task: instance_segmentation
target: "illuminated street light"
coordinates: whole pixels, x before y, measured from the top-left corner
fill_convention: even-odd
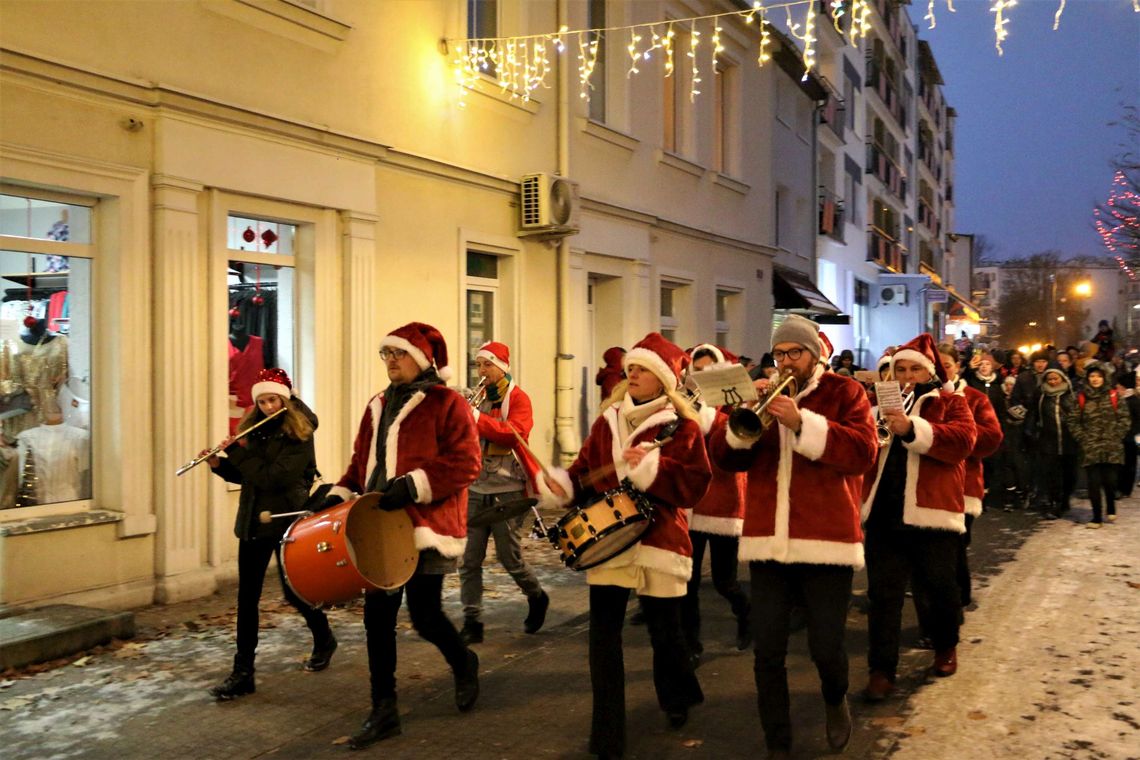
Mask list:
[[[1092,292],[1092,285],[1090,281],[1085,281],[1076,284],[1073,289],[1075,294],[1079,296],[1086,297],[1090,296]]]
[[[1035,321],[1030,321],[1028,324],[1028,326],[1032,327],[1036,327],[1038,323]]]
[[[1065,320],[1065,316],[1063,315],[1057,317],[1057,321],[1060,322],[1064,322]]]
[[[1024,355],[1031,353],[1031,347],[1028,345],[1022,345],[1018,347],[1018,352]]]
[[[1042,348],[1042,344],[1038,343],[1035,343],[1030,346],[1030,353],[1034,353],[1040,351]]]

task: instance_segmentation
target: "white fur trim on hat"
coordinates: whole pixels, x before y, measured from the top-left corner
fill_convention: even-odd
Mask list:
[[[623,368],[628,374],[628,367],[633,363],[648,369],[662,384],[666,390],[674,390],[679,386],[679,381],[670,366],[655,352],[646,348],[636,347],[626,353],[623,357]]]
[[[275,394],[283,397],[287,399],[292,396],[291,390],[284,384],[272,381],[263,381],[255,383],[252,387],[251,392],[252,398],[256,401],[261,395],[270,394]]]
[[[504,362],[497,356],[493,353],[485,349],[481,348],[476,355],[475,359],[484,359],[500,369],[504,372],[510,372],[509,364]]]
[[[900,359],[911,361],[919,364],[928,370],[931,374],[933,380],[939,376],[937,370],[931,358],[920,352],[910,348],[902,348],[895,352],[891,358],[891,370],[893,375],[894,371],[895,363]]]
[[[414,360],[421,371],[429,368],[432,363],[423,352],[423,351],[406,339],[395,335],[389,334],[383,338],[380,344],[380,348],[390,347],[403,350],[413,357]]]
[[[694,347],[690,354],[690,357],[695,358],[697,354],[703,351],[707,351],[713,354],[714,362],[718,364],[723,363],[726,361],[723,351],[718,347],[712,344],[704,343]]]

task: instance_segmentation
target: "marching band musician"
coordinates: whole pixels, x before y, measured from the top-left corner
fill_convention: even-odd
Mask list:
[[[682,622],[688,647],[696,665],[704,648],[700,638],[700,615],[699,592],[705,547],[709,550],[712,580],[715,589],[730,605],[737,622],[736,647],[744,651],[751,643],[750,618],[750,602],[737,581],[738,541],[743,524],[745,473],[726,471],[711,461],[712,480],[705,495],[692,509],[689,519],[689,532],[692,545],[693,570],[682,607]],[[720,365],[736,363],[736,357],[726,350],[711,344],[702,344],[689,351],[692,358],[690,372],[697,372]],[[713,432],[724,428],[728,418],[727,412],[715,406],[703,402],[697,410],[699,425],[707,443]]]
[[[928,629],[935,651],[934,674],[946,677],[956,672],[960,598],[955,576],[959,538],[964,531],[964,462],[974,449],[977,431],[966,399],[944,388],[947,378],[932,337],[925,332],[899,348],[891,356],[891,374],[902,386],[913,386],[911,410],[879,410],[888,434],[875,471],[864,479],[862,517],[865,524],[869,611],[869,679],[863,695],[870,701],[882,701],[893,692],[897,667],[902,608],[907,584],[913,572],[930,598]]]
[[[474,413],[482,448],[482,471],[470,490],[468,518],[508,501],[525,499],[527,486],[538,471],[538,466],[515,436],[517,432],[525,441],[534,425],[530,398],[515,382],[510,374],[509,349],[504,343],[488,342],[480,347],[474,359],[482,384],[484,399]],[[482,643],[484,630],[481,620],[483,588],[482,567],[489,537],[493,536],[498,559],[528,599],[528,614],[524,622],[524,631],[529,634],[535,633],[543,626],[550,599],[522,556],[519,531],[525,514],[481,527],[468,526],[467,541],[459,571],[461,582],[460,594],[465,617],[461,635],[467,644]]]
[[[1001,426],[989,398],[986,393],[970,386],[959,376],[960,356],[953,344],[945,343],[938,346],[939,358],[954,392],[962,396],[968,404],[976,429],[976,439],[973,449],[965,461],[964,486],[964,531],[959,543],[956,567],[956,575],[960,593],[960,603],[963,608],[971,603],[972,587],[968,560],[972,523],[982,513],[986,487],[983,460],[995,453],[1000,446],[1003,438]]]
[[[293,393],[291,380],[282,368],[260,369],[249,394],[254,403],[237,425],[236,432],[251,431],[248,436],[225,447],[226,457],[212,455],[206,461],[214,473],[228,482],[242,485],[234,531],[239,540],[236,639],[237,648],[231,675],[209,693],[221,702],[255,692],[254,664],[258,639],[260,598],[270,557],[276,553],[278,572],[286,600],[302,614],[313,636],[313,650],[303,669],[314,672],[326,669],[338,645],[324,612],[303,602],[286,582],[282,568],[280,540],[289,523],[281,521],[262,522],[257,518],[263,509],[275,514],[302,508],[317,471],[312,435],[318,424],[317,416]],[[266,419],[284,407],[286,411],[273,419]],[[264,421],[256,431],[251,429]]]
[[[450,374],[446,343],[436,327],[414,321],[395,330],[381,340],[380,351],[391,385],[371,399],[362,417],[347,470],[329,494],[325,507],[363,492],[379,492],[379,509],[407,511],[414,527],[414,543],[419,552],[418,566],[405,587],[390,593],[378,592],[365,595],[364,614],[370,675],[372,708],[360,731],[349,739],[351,749],[360,749],[400,733],[395,684],[397,614],[405,591],[412,625],[419,634],[439,649],[454,673],[456,706],[462,713],[471,710],[479,694],[477,655],[466,646],[440,606],[443,575],[455,571],[456,559],[465,551],[467,488],[480,473],[481,459],[475,423],[465,398],[444,385]]]
[[[826,738],[831,749],[842,751],[851,737],[851,719],[847,703],[848,663],[844,645],[846,621],[854,571],[864,566],[858,499],[863,474],[873,466],[877,436],[866,394],[858,382],[826,370],[822,360],[825,345],[816,323],[793,314],[774,331],[772,354],[781,372],[790,372],[798,383],[796,395],[774,397],[766,408],[776,422],[756,437],[736,435],[732,424],[714,433],[709,444],[713,460],[726,469],[748,472],[744,519],[739,551],[741,560],[749,561],[755,629],[755,674],[759,712],[770,758],[789,758],[792,742],[789,696],[785,664],[792,607],[804,600],[807,610],[809,648],[819,674],[826,715]],[[738,409],[734,415],[755,413]]]
[[[621,757],[625,748],[625,681],[621,634],[630,590],[636,590],[642,602],[652,646],[654,682],[660,707],[666,712],[670,726],[678,729],[687,721],[689,708],[704,699],[686,650],[680,620],[680,607],[692,569],[691,549],[685,508],[698,502],[704,494],[711,476],[703,440],[694,412],[678,391],[683,370],[690,363],[687,353],[654,331],[634,346],[623,358],[627,379],[616,387],[569,470],[553,469],[537,482],[545,504],[565,506],[586,487],[601,494],[627,482],[653,500],[655,518],[634,546],[586,572],[590,591],[589,655],[593,702],[589,751],[601,757]]]

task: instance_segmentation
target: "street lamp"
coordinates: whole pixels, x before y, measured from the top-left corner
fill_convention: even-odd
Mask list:
[[[1075,285],[1073,290],[1075,295],[1086,297],[1092,296],[1092,284],[1088,281],[1083,281]]]

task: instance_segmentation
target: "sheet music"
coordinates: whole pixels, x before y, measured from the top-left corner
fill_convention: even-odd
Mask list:
[[[700,390],[702,403],[718,406],[739,404],[743,402],[754,401],[759,397],[747,370],[741,365],[733,364],[726,367],[719,367],[692,373],[691,378]]]
[[[904,405],[901,388],[897,381],[881,381],[875,383],[875,388],[877,404],[880,412],[892,410],[899,411],[904,411]]]

